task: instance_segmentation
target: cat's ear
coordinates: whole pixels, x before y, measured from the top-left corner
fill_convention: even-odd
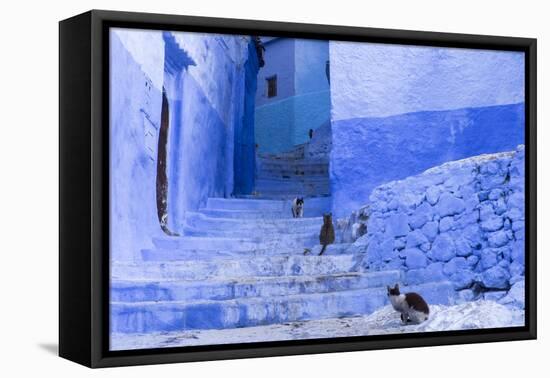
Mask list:
[[[395,289],[398,290],[399,290],[399,285],[397,282],[395,285]]]

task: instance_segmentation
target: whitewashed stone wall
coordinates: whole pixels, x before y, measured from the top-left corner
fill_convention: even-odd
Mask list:
[[[381,270],[398,269],[403,272],[402,278],[405,284],[412,285],[424,282],[451,281],[460,299],[471,300],[481,297],[524,308],[525,233],[524,184],[525,155],[523,146],[519,146],[516,151],[478,156],[441,165],[414,176],[377,187],[372,193],[368,204],[347,219],[338,221],[341,241],[354,241],[352,248],[364,254],[361,264],[364,269]]]

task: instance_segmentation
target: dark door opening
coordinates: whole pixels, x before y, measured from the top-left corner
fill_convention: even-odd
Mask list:
[[[161,123],[159,132],[157,165],[156,188],[156,192],[157,214],[161,229],[168,235],[173,236],[177,236],[177,234],[169,230],[168,225],[168,205],[167,201],[168,197],[167,157],[167,147],[169,127],[169,102],[163,87],[161,114]]]

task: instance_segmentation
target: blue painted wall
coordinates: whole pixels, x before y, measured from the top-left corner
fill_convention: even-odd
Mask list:
[[[261,37],[265,47],[264,56],[264,65],[260,70],[258,74],[258,89],[256,95],[256,105],[261,106],[279,101],[295,95],[295,39],[289,38],[283,38]],[[274,76],[275,74],[277,77],[278,88],[276,97],[267,98],[267,78]]]
[[[296,145],[307,142],[309,129],[316,129],[330,119],[330,96],[329,85],[326,73],[326,62],[329,56],[328,41],[277,38],[268,40],[266,44],[265,65],[258,74],[258,91],[256,97],[256,138],[260,152],[276,153],[290,150]],[[267,78],[276,74],[278,79],[278,92],[276,97],[267,98]]]
[[[112,260],[135,260],[141,248],[152,247],[151,237],[161,235],[156,208],[156,165],[162,94],[162,90],[157,85],[162,82],[163,66],[156,67],[138,64],[125,46],[121,43],[121,38],[127,41],[133,38],[140,38],[149,43],[142,48],[146,56],[157,58],[161,62],[165,61],[161,32],[136,32],[139,34],[129,35],[121,31],[110,33],[110,55],[111,59],[110,70],[110,188],[110,243]],[[150,75],[144,73],[145,68]]]
[[[163,87],[167,94],[170,112],[167,171],[168,177],[168,217],[170,230],[177,232],[181,230],[186,211],[195,210],[204,205],[208,197],[229,197],[233,191],[234,171],[233,163],[235,128],[243,122],[245,81],[245,64],[248,58],[249,38],[226,37],[213,34],[183,33],[168,33],[163,36],[162,32],[115,29],[111,34],[111,120],[110,124],[111,214],[111,259],[118,261],[139,259],[141,249],[152,247],[151,237],[163,235],[158,222],[156,206],[156,177],[158,138]],[[174,53],[180,66],[164,63]]]
[[[402,179],[448,161],[460,159],[485,153],[499,152],[512,150],[524,142],[524,103],[521,104],[431,112],[418,112],[388,117],[351,119],[337,121],[332,123],[333,137],[330,171],[334,207],[333,212],[342,217],[351,211],[359,208],[366,203],[373,188],[385,182]]]
[[[325,90],[323,91],[306,93],[294,97],[294,106],[295,110],[294,115],[294,126],[292,132],[292,144],[296,145],[308,142],[309,140],[309,129],[316,130],[330,120],[330,90]]]
[[[450,48],[444,48],[330,41],[332,119],[337,120],[368,117],[382,117],[420,111],[446,110],[518,103],[524,102],[524,54],[520,52],[511,52]]]
[[[251,41],[248,48],[248,58],[244,67],[244,73],[245,79],[243,120],[235,126],[234,174],[234,194],[250,194],[254,188],[255,166],[255,144],[256,144],[254,131],[255,113],[255,99],[257,88],[257,77],[259,66],[258,56],[253,42]]]
[[[444,162],[481,154],[511,150],[524,142],[524,53],[342,42],[330,42],[331,98],[332,137],[333,141],[330,165],[333,212],[338,216],[343,216],[367,202],[371,190],[376,186],[389,181],[402,179]]]
[[[295,42],[295,91],[297,95],[313,92],[321,92],[328,91],[330,88],[326,73],[326,63],[329,58],[329,45],[328,41],[322,40],[296,39]]]

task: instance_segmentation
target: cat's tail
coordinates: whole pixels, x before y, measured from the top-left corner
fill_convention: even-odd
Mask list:
[[[323,244],[322,248],[319,254],[320,257],[324,252],[327,246],[327,244]]]

